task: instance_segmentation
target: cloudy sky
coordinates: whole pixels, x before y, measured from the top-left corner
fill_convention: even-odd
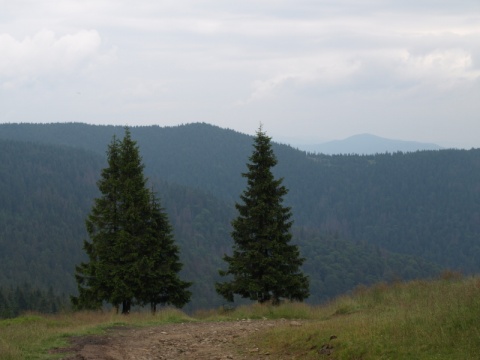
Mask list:
[[[0,122],[78,122],[129,125],[155,124],[169,126],[194,122],[206,122],[252,135],[261,123],[274,140],[296,143],[312,143],[342,138],[361,133],[369,133],[389,138],[430,142],[453,147],[480,147],[480,1],[476,0],[254,0],[173,0],[152,1],[142,0],[0,0]]]

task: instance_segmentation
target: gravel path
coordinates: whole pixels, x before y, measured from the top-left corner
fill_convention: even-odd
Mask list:
[[[257,347],[254,341],[244,341],[248,336],[281,325],[301,326],[301,322],[290,322],[283,320],[261,320],[255,321],[244,320],[232,322],[206,322],[173,324],[144,328],[120,327],[112,328],[105,335],[80,337],[72,339],[72,346],[66,349],[57,349],[56,352],[66,352],[70,353],[64,360],[108,360],[139,360],[162,359],[166,360],[199,359],[217,360],[224,359],[271,359],[270,354]]]

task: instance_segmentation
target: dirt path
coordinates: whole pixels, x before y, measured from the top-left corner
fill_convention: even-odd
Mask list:
[[[59,351],[69,351],[71,355],[65,358],[69,360],[97,360],[101,359],[110,360],[129,360],[166,359],[170,360],[193,359],[271,359],[270,354],[257,347],[253,341],[244,342],[247,336],[281,325],[301,326],[300,322],[264,320],[255,321],[243,320],[232,322],[217,322],[211,323],[207,322],[174,324],[144,328],[127,328],[119,327],[109,330],[106,335],[74,338],[72,342],[72,347]]]

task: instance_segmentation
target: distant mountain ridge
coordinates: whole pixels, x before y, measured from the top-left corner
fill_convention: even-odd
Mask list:
[[[63,297],[76,291],[73,273],[75,265],[86,260],[81,241],[86,238],[84,221],[98,191],[96,181],[105,162],[104,156],[78,147],[68,147],[63,144],[69,136],[64,132],[64,139],[55,139],[62,144],[45,144],[32,138],[26,141],[0,139],[0,250],[0,296],[3,289],[20,284],[28,284],[45,290],[51,288]],[[184,278],[194,282],[192,303],[188,305],[189,310],[220,306],[224,301],[215,294],[214,283],[219,280],[218,269],[224,266],[222,256],[231,250],[230,223],[235,214],[233,204],[218,199],[213,195],[194,188],[170,184],[153,178],[151,184],[160,194],[161,202],[168,213],[175,233],[175,238],[182,250],[180,255],[185,266],[182,272]],[[427,277],[437,272],[439,267],[417,257],[389,252],[367,244],[358,244],[334,235],[323,235],[315,229],[295,227],[294,238],[309,260],[305,265],[305,272],[312,278],[310,302],[317,303],[350,290],[355,285],[386,281],[396,276],[403,278]],[[79,127],[71,125],[71,133],[81,134]],[[90,140],[100,128],[91,128]],[[195,174],[199,171],[188,163],[191,173]],[[164,162],[160,167],[166,166],[167,174],[173,170]],[[205,160],[204,164],[210,172],[215,172]],[[184,162],[187,158],[180,154],[181,161],[177,163]],[[302,154],[302,158],[308,163],[313,163]],[[26,133],[29,127],[22,126]],[[195,127],[197,132],[202,129]]]
[[[469,273],[480,272],[480,149],[401,152],[363,156],[355,155],[317,155],[275,143],[273,147],[279,163],[274,170],[276,176],[284,178],[284,183],[289,190],[284,203],[292,207],[295,230],[294,238],[306,258],[305,271],[311,278],[311,301],[318,302],[352,289],[358,284],[432,276],[436,267],[456,269]],[[122,136],[124,127],[71,124],[0,124],[0,182],[0,283],[32,281],[52,283],[57,275],[55,283],[66,291],[72,287],[73,274],[68,270],[78,261],[84,236],[84,220],[97,189],[95,183],[105,162],[105,150],[113,135]],[[182,251],[186,278],[195,281],[195,307],[218,306],[213,285],[223,264],[221,257],[231,250],[230,222],[235,214],[234,206],[247,182],[240,174],[245,171],[252,144],[251,136],[203,123],[171,127],[131,127],[132,136],[139,144],[146,172],[169,215]],[[60,256],[65,260],[60,263],[55,259]]]
[[[397,140],[389,139],[366,133],[364,134],[355,135],[342,140],[335,140],[317,144],[297,146],[302,150],[329,155],[340,154],[349,154],[370,155],[386,153],[403,152],[412,152],[424,150],[440,150],[444,148],[436,144],[411,141]]]

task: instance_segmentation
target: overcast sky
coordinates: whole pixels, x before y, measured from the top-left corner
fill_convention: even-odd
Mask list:
[[[211,1],[195,0],[77,0],[0,0],[0,122],[81,122],[102,124],[170,126],[194,122],[205,122],[253,135],[261,121],[267,133],[277,141],[303,143],[346,138],[359,133],[369,133],[388,138],[429,142],[451,147],[480,147],[480,0],[474,0],[274,0]]]

